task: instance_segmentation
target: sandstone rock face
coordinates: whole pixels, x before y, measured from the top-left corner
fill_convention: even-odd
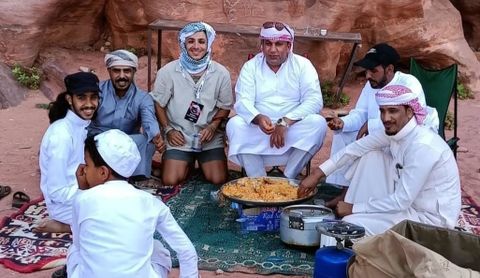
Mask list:
[[[23,87],[19,85],[12,75],[11,70],[8,66],[3,63],[0,63],[0,109],[4,109],[9,107],[18,105],[25,97],[27,90]]]
[[[458,0],[450,0],[460,13],[462,18],[462,23],[465,37],[471,47],[475,49],[476,51],[480,51],[480,17],[479,19],[480,11],[480,1]]]
[[[251,25],[260,25],[267,20],[282,20],[297,28],[316,27],[342,32],[360,32],[363,38],[363,45],[357,56],[357,60],[373,45],[379,42],[387,42],[396,47],[403,58],[402,63],[407,65],[410,57],[416,57],[424,64],[431,67],[444,67],[452,63],[458,63],[462,80],[474,91],[480,91],[480,64],[464,38],[460,13],[449,0],[399,0],[395,1],[381,0],[364,1],[358,0],[345,1],[311,0],[211,0],[199,1],[181,0],[177,1],[157,0],[87,0],[83,1],[65,0],[26,0],[22,1],[0,1],[0,61],[10,64],[17,63],[30,67],[38,57],[41,50],[47,47],[63,47],[68,49],[97,50],[108,40],[113,48],[134,48],[142,52],[147,46],[147,24],[157,19],[185,20],[189,21],[202,20],[209,22]],[[300,39],[295,42],[295,52],[300,54],[307,53],[319,72],[321,80],[338,79],[345,67],[350,49],[349,44],[338,42],[311,42]],[[234,82],[248,54],[259,51],[258,37],[231,35],[218,35],[214,45],[214,59],[225,65],[231,71]],[[164,32],[162,39],[162,64],[178,57],[177,32]],[[468,32],[477,32],[474,17],[479,5],[467,0],[450,0],[458,7],[466,11],[463,24],[470,21],[472,26],[464,29]],[[475,36],[467,35],[467,39],[476,47]],[[54,66],[45,67],[55,71]],[[156,35],[152,44],[156,46]]]
[[[69,47],[84,47],[93,44],[98,41],[105,27],[103,9],[105,1],[95,0],[76,1],[72,0],[30,0],[18,1],[9,0],[0,2],[0,60],[9,64],[18,63],[25,66],[31,66],[35,60],[42,47],[50,45]]]

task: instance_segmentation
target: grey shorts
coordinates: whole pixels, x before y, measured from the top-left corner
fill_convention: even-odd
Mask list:
[[[176,160],[187,161],[189,164],[195,162],[196,159],[200,163],[204,163],[206,162],[219,160],[222,161],[226,161],[226,157],[224,147],[218,148],[197,152],[184,151],[173,149],[165,151],[163,155],[163,160]]]

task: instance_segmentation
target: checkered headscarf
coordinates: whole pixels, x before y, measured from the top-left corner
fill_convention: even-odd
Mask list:
[[[375,95],[376,100],[379,106],[386,105],[408,105],[413,109],[417,123],[422,125],[427,115],[427,109],[420,103],[419,98],[419,92],[414,92],[407,87],[403,85],[389,85],[379,90]]]
[[[179,33],[179,43],[181,52],[180,55],[180,62],[182,66],[185,70],[191,74],[195,74],[201,72],[206,69],[211,60],[211,49],[213,42],[215,38],[215,31],[209,24],[202,22],[193,22],[188,24],[181,29]],[[207,52],[205,56],[199,60],[196,60],[190,57],[186,48],[185,44],[186,38],[200,31],[205,31],[207,38]]]

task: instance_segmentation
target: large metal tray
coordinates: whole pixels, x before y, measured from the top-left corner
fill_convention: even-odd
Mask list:
[[[302,203],[307,201],[315,196],[317,192],[317,188],[308,196],[296,199],[290,200],[275,201],[271,201],[251,200],[234,197],[223,194],[223,188],[229,185],[235,184],[246,179],[263,179],[265,178],[273,180],[288,180],[291,185],[299,187],[299,180],[289,179],[278,177],[260,177],[256,178],[244,177],[225,183],[220,189],[221,194],[226,198],[234,202],[250,206],[284,206]]]

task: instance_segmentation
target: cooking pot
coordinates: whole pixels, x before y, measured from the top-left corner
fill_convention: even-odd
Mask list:
[[[280,239],[285,243],[291,245],[303,247],[319,247],[321,235],[316,229],[316,225],[326,219],[334,219],[335,217],[333,211],[326,207],[318,205],[293,205],[284,208],[281,214],[280,223]]]

